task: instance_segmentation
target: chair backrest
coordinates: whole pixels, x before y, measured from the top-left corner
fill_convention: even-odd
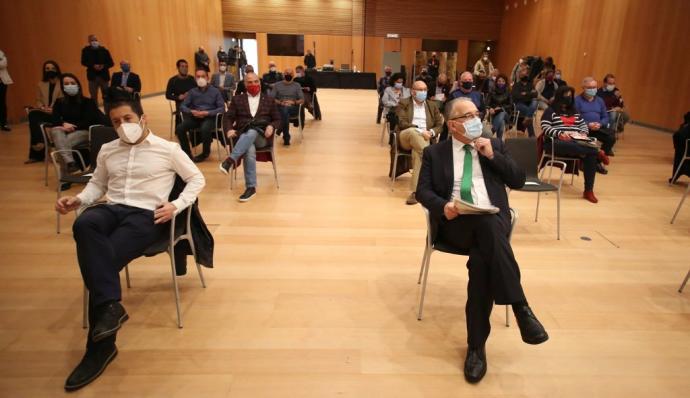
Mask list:
[[[514,138],[505,140],[506,148],[520,169],[522,169],[525,173],[527,178],[537,178],[538,163],[537,154],[537,143],[536,138]]]
[[[90,166],[91,170],[95,170],[98,154],[103,144],[116,140],[118,137],[116,130],[112,127],[99,125],[94,125],[89,127],[89,148]]]

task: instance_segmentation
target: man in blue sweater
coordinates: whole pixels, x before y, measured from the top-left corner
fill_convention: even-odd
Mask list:
[[[605,103],[601,98],[597,96],[597,83],[595,79],[591,77],[585,77],[582,84],[583,92],[575,98],[575,106],[578,112],[586,122],[589,129],[589,136],[594,137],[602,143],[602,148],[608,156],[614,156],[612,149],[616,141],[615,134],[609,127],[609,119]]]
[[[177,136],[182,150],[196,162],[202,162],[209,156],[213,132],[215,129],[215,123],[216,115],[225,111],[225,102],[220,91],[215,87],[209,85],[208,76],[208,72],[203,69],[198,69],[195,74],[197,86],[189,91],[185,97],[180,107],[184,119],[182,123],[178,125],[175,132]],[[202,154],[192,157],[188,136],[188,132],[194,129],[199,129],[201,134],[203,146]]]

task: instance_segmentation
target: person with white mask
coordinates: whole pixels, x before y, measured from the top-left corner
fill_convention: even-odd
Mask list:
[[[183,115],[183,122],[176,127],[176,133],[182,150],[192,158],[190,143],[189,132],[198,129],[201,135],[203,149],[200,155],[193,157],[194,162],[202,162],[209,156],[213,132],[215,129],[215,123],[216,115],[225,111],[225,102],[220,91],[208,83],[208,74],[204,69],[200,69],[195,72],[197,87],[189,90],[182,103],[180,109]]]
[[[472,101],[463,99],[452,104],[447,123],[452,138],[427,147],[424,152],[416,194],[417,200],[429,211],[431,240],[436,244],[442,242],[446,246],[469,254],[467,265],[469,272],[466,308],[467,341],[468,346],[464,369],[465,379],[471,383],[480,382],[487,370],[487,364],[485,344],[490,332],[489,319],[493,305],[512,305],[523,341],[528,344],[539,344],[548,340],[549,336],[528,305],[520,280],[520,270],[510,244],[511,216],[506,188],[517,189],[523,187],[526,179],[524,171],[520,169],[505,149],[501,140],[482,138],[482,125],[477,107]],[[456,199],[480,207],[495,210],[481,214],[460,214],[455,204]]]
[[[60,197],[54,208],[63,215],[80,207],[90,206],[77,217],[73,226],[73,233],[77,248],[77,256],[84,284],[89,292],[89,328],[85,356],[67,379],[64,388],[68,391],[74,391],[94,381],[117,355],[115,343],[117,332],[129,317],[121,303],[119,273],[129,262],[138,257],[164,234],[166,225],[173,217],[195,202],[206,182],[202,173],[177,144],[158,137],[149,130],[146,117],[139,102],[125,100],[111,103],[109,117],[120,138],[102,146],[97,158],[97,164],[91,179],[82,192],[75,196]],[[177,175],[187,184],[176,200],[168,201]],[[107,203],[89,206],[104,197]]]
[[[218,72],[213,74],[211,80],[211,85],[219,89],[225,101],[229,101],[232,97],[233,93],[235,89],[235,80],[233,75],[227,70],[228,66],[226,61],[220,61],[219,63]]]
[[[100,89],[101,94],[104,104],[107,100],[108,84],[110,77],[109,69],[115,65],[109,50],[100,43],[95,34],[88,35],[88,45],[83,48],[81,54],[81,63],[86,69],[90,96],[94,101],[98,102],[97,96]]]

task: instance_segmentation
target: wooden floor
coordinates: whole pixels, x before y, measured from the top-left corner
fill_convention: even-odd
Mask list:
[[[687,397],[690,393],[690,288],[682,295],[676,291],[690,264],[690,205],[685,206],[674,226],[668,223],[685,186],[666,186],[671,168],[671,135],[631,125],[618,146],[607,176],[597,175],[595,190],[601,202],[595,206],[581,199],[583,178],[563,188],[562,239],[556,240],[555,195],[544,197],[539,221],[534,223],[535,195],[513,191],[510,203],[521,215],[512,239],[528,300],[552,338],[540,347],[522,344],[517,327],[503,327],[503,307],[492,314],[493,331],[487,346],[489,369],[486,378],[477,386],[466,384],[462,375],[466,336],[464,309],[467,279],[464,258],[441,254],[433,255],[424,321],[415,320],[419,293],[417,281],[426,228],[420,207],[404,205],[410,175],[403,176],[392,192],[387,178],[388,150],[380,145],[380,125],[374,125],[376,98],[374,91],[319,90],[324,121],[308,120],[303,141],[277,150],[281,189],[275,188],[269,164],[259,164],[259,193],[247,204],[236,201],[245,186],[230,191],[228,179],[218,172],[215,155],[201,166],[208,183],[201,196],[201,209],[216,238],[215,269],[205,271],[208,288],[202,289],[193,269],[180,280],[185,328],[177,329],[167,256],[136,260],[130,267],[134,286],[124,292],[123,302],[132,317],[118,336],[119,355],[100,379],[74,396],[182,397]],[[62,217],[63,234],[55,235],[55,181],[43,187],[42,164],[23,165],[28,144],[27,125],[14,125],[12,133],[0,135],[0,397],[61,397],[64,380],[83,354],[85,332],[81,327],[82,287],[70,227],[74,216]],[[169,138],[168,104],[159,97],[144,100],[154,133]]]

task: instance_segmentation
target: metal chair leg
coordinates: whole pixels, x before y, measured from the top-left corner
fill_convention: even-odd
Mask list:
[[[391,184],[391,191],[393,191],[396,178],[397,165],[398,155],[396,154],[395,153],[394,158],[392,171]]]
[[[680,292],[678,293],[682,293],[683,290],[687,282],[690,277],[690,270],[689,270],[684,279],[678,291]]]
[[[535,216],[535,222],[539,221],[538,220],[539,209],[540,203],[540,198],[541,192],[538,192],[537,199],[536,211]]]
[[[420,267],[420,271],[418,279],[418,286],[421,282],[423,273],[429,251],[429,247],[427,246],[425,249],[423,256],[422,262]]]
[[[560,211],[561,195],[560,186],[557,192],[557,240],[560,240]]]
[[[196,260],[196,251],[192,236],[191,237],[191,233],[184,238],[187,239],[190,246],[192,252],[192,256],[195,262],[199,276],[201,284],[203,288],[206,288],[205,280],[203,275],[202,268],[198,262]]]
[[[509,305],[505,305],[505,326],[508,327],[510,326],[509,319]]]
[[[125,268],[126,284],[127,288],[131,288],[130,276],[129,274],[128,265],[126,265]]]
[[[279,190],[279,180],[277,171],[277,167],[275,159],[275,156],[273,156],[272,161],[271,161],[274,173],[274,177],[276,182],[276,186]]]
[[[674,174],[668,185],[671,186],[676,180],[680,171],[681,170],[684,163],[688,158],[686,157],[684,157],[679,164],[678,167],[674,173]]]
[[[428,256],[427,255],[427,260],[425,266],[422,268],[424,268],[424,272],[420,300],[418,314],[418,320],[421,321],[422,319],[423,308],[425,296],[429,268],[430,262],[430,257],[432,253],[430,252]]]
[[[171,271],[173,286],[176,307],[177,315],[177,320],[178,328],[183,328],[182,321],[182,317],[180,308],[179,293],[178,285],[176,277],[175,262],[174,250],[174,246],[171,245],[169,249],[170,262],[171,266]]]
[[[690,183],[689,183],[679,203],[671,220],[670,223],[673,224],[679,212],[679,211],[683,204],[689,191],[690,191]]]

